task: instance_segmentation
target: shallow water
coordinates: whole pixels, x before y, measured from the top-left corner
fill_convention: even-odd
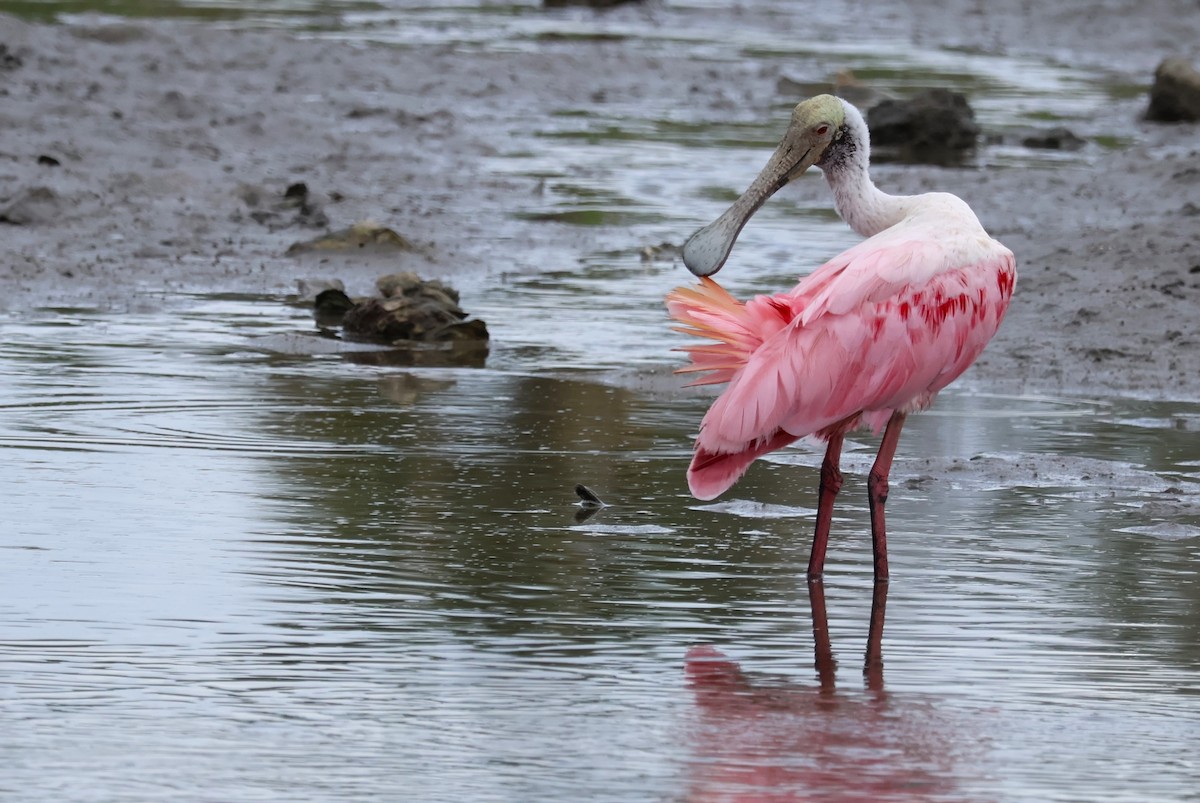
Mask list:
[[[683,475],[706,396],[663,392],[677,337],[667,330],[660,299],[686,275],[668,259],[643,263],[619,242],[610,253],[542,254],[540,272],[456,280],[467,308],[488,320],[494,339],[485,367],[428,367],[346,353],[316,335],[308,313],[263,296],[139,296],[125,310],[41,309],[0,320],[0,484],[5,492],[0,557],[0,798],[7,800],[803,800],[1194,800],[1200,727],[1200,404],[994,395],[966,382],[906,426],[889,501],[892,570],[879,670],[861,673],[873,603],[864,485],[873,439],[851,443],[824,587],[804,584],[820,452],[804,445],[764,459],[725,499],[701,504],[687,495]],[[760,166],[777,124],[750,120],[714,126],[682,112],[629,108],[601,117],[564,114],[533,132],[538,146],[497,154],[495,171],[547,176],[547,194],[518,213],[566,223],[621,222],[637,243],[678,237],[717,212]],[[1062,94],[1101,135],[1109,116],[1088,117],[1108,91],[1054,65],[869,42],[799,54],[766,33],[732,41],[698,24],[668,40],[618,14],[600,24],[604,35],[646,38],[646,47],[686,46],[719,61],[748,51],[796,64],[836,50],[861,72],[872,58],[906,66],[880,81],[990,81],[981,115],[1037,119],[1047,97]],[[520,7],[322,5],[346,10],[333,36],[449,41],[464,47],[556,46],[597,26],[575,13],[546,18]],[[738,294],[775,289],[856,238],[826,212],[779,199],[745,232],[728,286]],[[233,24],[295,24],[296,2]],[[586,519],[572,488],[589,485],[610,504]],[[991,147],[979,159],[994,166],[1042,156]],[[787,243],[804,242],[812,264],[796,264]],[[837,672],[819,648],[827,631]]]
[[[553,373],[536,367],[573,361],[564,344],[547,341],[539,354],[498,338],[486,369],[369,367],[334,356],[288,355],[280,346],[308,341],[308,315],[267,299],[169,298],[165,310],[122,315],[59,309],[4,323],[0,355],[0,482],[6,490],[0,671],[4,673],[0,789],[6,799],[295,799],[377,799],[397,794],[420,800],[693,799],[746,789],[884,792],[902,799],[1186,799],[1199,769],[1190,746],[1200,733],[1200,508],[1200,407],[1190,404],[949,394],[905,433],[891,503],[893,577],[883,640],[883,689],[865,690],[859,670],[872,597],[863,480],[871,445],[852,450],[825,582],[838,688],[817,682],[805,571],[819,451],[793,448],[758,466],[725,500],[700,504],[686,495],[682,476],[703,397],[667,400],[602,382],[612,371]],[[733,684],[687,679],[684,657],[698,645],[713,645],[746,673]],[[610,505],[581,523],[574,483],[593,487]]]

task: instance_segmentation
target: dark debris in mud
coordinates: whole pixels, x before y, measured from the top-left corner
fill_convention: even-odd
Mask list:
[[[18,192],[11,198],[6,201],[0,200],[0,223],[18,226],[48,224],[58,219],[62,214],[63,200],[55,190],[46,186],[33,186]]]
[[[487,327],[482,320],[472,318],[460,307],[458,290],[439,280],[424,280],[409,271],[381,277],[377,282],[379,297],[352,299],[339,287],[330,287],[319,292],[314,301],[314,315],[320,327],[330,329],[340,327],[344,337],[351,340],[389,345],[409,343],[486,344],[489,338]]]
[[[245,214],[253,221],[273,230],[292,227],[317,228],[328,226],[330,220],[324,210],[322,201],[310,191],[304,182],[296,182],[291,184],[281,193],[246,184],[239,188],[238,195],[248,210]]]
[[[1072,151],[1080,150],[1086,146],[1087,140],[1077,135],[1068,128],[1061,126],[1057,126],[1048,129],[1030,132],[1021,137],[1021,143],[1024,147],[1036,149]]]
[[[23,66],[24,60],[20,55],[12,51],[6,43],[0,43],[0,71],[14,71]]]
[[[369,221],[364,221],[343,229],[332,231],[310,240],[295,243],[287,249],[286,255],[293,256],[308,253],[356,252],[386,253],[405,252],[420,252],[422,249],[392,229]]]

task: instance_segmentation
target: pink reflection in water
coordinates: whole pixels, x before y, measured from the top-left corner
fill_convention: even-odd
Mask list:
[[[753,678],[711,645],[697,645],[688,651],[685,668],[700,716],[694,747],[687,800],[732,803],[783,803],[787,801],[904,801],[963,800],[967,796],[957,789],[955,767],[964,754],[951,722],[937,713],[930,698],[891,695],[884,691],[881,644],[887,585],[876,585],[866,657],[865,688],[849,692],[836,689],[835,665],[829,641],[822,584],[810,583],[818,683],[815,687],[782,678]]]

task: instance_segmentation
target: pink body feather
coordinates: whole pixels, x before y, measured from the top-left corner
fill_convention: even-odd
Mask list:
[[[669,314],[682,325],[680,331],[716,342],[687,348],[693,364],[681,370],[711,373],[693,384],[729,383],[703,419],[688,477],[690,489],[699,499],[712,499],[731,487],[757,457],[812,433],[824,438],[866,426],[878,431],[894,411],[908,412],[929,406],[938,392],[966,370],[997,331],[1012,294],[1016,276],[1014,254],[986,234],[967,205],[953,196],[936,193],[914,197],[905,218],[824,264],[790,291],[740,303],[710,278],[702,279],[699,287],[677,289],[667,296]]]

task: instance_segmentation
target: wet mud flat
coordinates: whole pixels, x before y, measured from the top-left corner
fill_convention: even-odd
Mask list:
[[[701,8],[651,4],[608,12],[649,33],[671,29],[685,44],[654,48],[631,36],[546,36],[523,48],[458,47],[409,41],[398,46],[300,35],[286,31],[239,31],[192,23],[83,17],[63,27],[33,24],[0,15],[0,40],[8,54],[0,70],[0,280],[8,313],[60,304],[106,307],[153,304],[157,291],[289,293],[299,277],[337,275],[359,289],[398,267],[395,253],[285,257],[289,245],[325,230],[377,218],[420,246],[404,254],[402,267],[429,276],[494,283],[571,264],[583,253],[634,253],[652,243],[619,222],[573,227],[526,214],[544,191],[544,177],[496,171],[497,158],[539,149],[548,120],[621,106],[693,110],[696,126],[715,119],[760,119],[767,133],[780,104],[780,77],[827,78],[837,68],[823,57],[798,60],[793,70],[749,48],[739,61],[706,59],[704,42],[686,43],[692,25],[746,32],[782,27],[803,40],[906,39],[921,48],[951,47],[987,53],[1030,52],[1096,70],[1133,85],[1147,82],[1164,55],[1194,56],[1198,25],[1190,3],[1117,4],[1097,14],[1081,2],[1035,11],[1016,3],[878,9],[847,1],[802,17],[770,3]],[[1111,113],[1130,143],[1084,163],[991,170],[880,165],[873,175],[890,192],[953,191],[971,203],[992,233],[1016,252],[1021,277],[1006,325],[967,380],[1000,390],[1194,398],[1200,388],[1200,343],[1193,318],[1200,293],[1200,155],[1196,125],[1152,125],[1139,120],[1143,97],[1114,103]],[[662,232],[677,243],[704,220],[693,200],[665,180],[657,190],[664,213]],[[797,187],[794,197],[815,205],[828,201],[823,182]],[[307,188],[304,203],[288,203],[287,190],[300,182]]]

